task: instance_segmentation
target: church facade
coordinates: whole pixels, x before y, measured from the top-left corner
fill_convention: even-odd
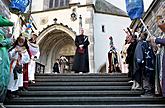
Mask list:
[[[118,52],[120,52],[124,43],[126,33],[122,30],[128,27],[131,21],[127,16],[125,12],[106,1],[102,0],[33,0],[32,5],[32,16],[35,22],[37,29],[35,32],[39,35],[37,42],[40,47],[40,62],[46,66],[45,72],[49,73],[52,72],[52,68],[55,61],[57,59],[63,54],[69,61],[69,69],[71,69],[73,61],[75,50],[74,40],[79,31],[82,27],[84,30],[84,34],[88,36],[90,42],[89,49],[89,55],[90,73],[108,72],[108,61],[109,41],[109,37],[112,36],[114,40],[114,44]]]

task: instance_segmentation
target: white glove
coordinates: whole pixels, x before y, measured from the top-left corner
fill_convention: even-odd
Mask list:
[[[85,45],[81,44],[83,45],[79,45],[80,49],[81,48]]]

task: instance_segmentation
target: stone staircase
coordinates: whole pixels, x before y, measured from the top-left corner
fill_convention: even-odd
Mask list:
[[[21,93],[20,97],[12,99],[13,100],[6,100],[5,105],[8,108],[165,108],[165,99],[160,97],[151,97],[153,98],[145,97],[140,97],[140,96],[142,92],[140,91],[131,91],[131,85],[127,82],[130,80],[127,76],[127,74],[39,74],[37,75],[36,76],[36,82],[35,84],[31,84],[28,90],[28,91],[21,92]]]

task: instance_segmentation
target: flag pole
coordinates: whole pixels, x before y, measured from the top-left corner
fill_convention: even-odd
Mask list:
[[[140,17],[140,20],[144,27],[147,31],[149,35],[147,38],[147,39],[151,36],[152,36],[150,32],[142,19]]]

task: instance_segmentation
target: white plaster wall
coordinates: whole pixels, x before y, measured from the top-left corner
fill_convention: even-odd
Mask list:
[[[43,10],[44,0],[32,0],[32,11],[42,11]]]
[[[85,5],[86,4],[86,0],[78,0],[78,1],[81,5]]]
[[[109,36],[112,36],[113,38],[114,44],[118,52],[120,52],[124,43],[126,35],[124,31],[122,30],[124,29],[130,25],[131,21],[129,18],[116,16],[111,15],[99,14],[95,14],[94,21],[94,39],[95,43],[94,48],[95,57],[94,55],[95,61],[95,65],[96,71],[100,71],[98,69],[106,62],[107,66],[108,64],[108,60],[109,42]],[[106,26],[105,27],[105,32],[102,32],[102,25]],[[108,66],[107,67],[108,69]]]
[[[78,0],[78,3],[79,1],[81,5],[86,5],[88,3],[86,2],[92,1],[93,3],[94,4],[96,0]]]
[[[89,18],[90,16],[90,12],[89,14],[86,10],[86,7],[81,7],[83,8],[77,8],[76,10],[77,16],[77,20],[75,21],[71,21],[70,16],[72,12],[72,11],[71,7],[70,9],[57,10],[53,11],[48,11],[40,13],[33,13],[32,16],[34,19],[38,30],[36,31],[38,32],[44,30],[42,29],[47,27],[47,25],[51,25],[55,23],[54,22],[53,19],[56,18],[57,18],[57,23],[63,23],[64,25],[68,25],[69,28],[70,26],[73,30],[74,31],[78,34],[79,34],[79,17],[81,14],[82,18],[82,24],[83,28],[88,29],[89,29],[89,26],[85,24],[85,18]],[[44,17],[45,18],[49,21],[45,24],[43,25],[42,26],[41,21]]]

